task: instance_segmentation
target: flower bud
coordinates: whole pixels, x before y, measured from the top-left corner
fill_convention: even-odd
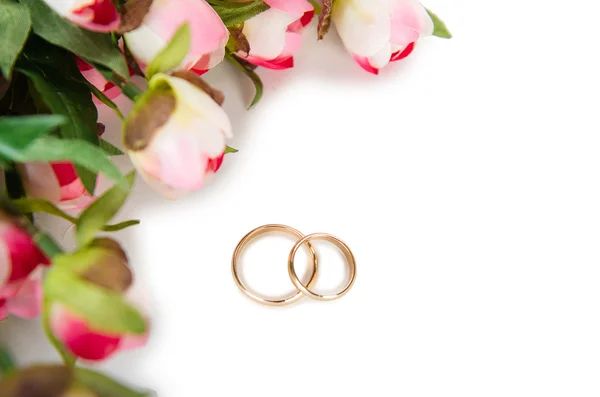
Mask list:
[[[312,19],[314,15],[314,7],[306,0],[263,0],[272,8],[253,17],[245,22],[242,31],[250,46],[250,50],[248,54],[239,51],[237,55],[255,65],[277,70],[293,67],[293,54],[300,49],[302,42],[301,31]]]
[[[231,124],[226,114],[217,101],[222,101],[222,95],[217,91],[211,89],[192,73],[179,73],[172,76],[158,74],[151,79],[149,91],[138,102],[124,125],[124,145],[136,168],[151,187],[168,198],[175,199],[190,191],[198,190],[203,186],[209,176],[215,173],[221,165],[226,148],[226,142],[231,136]]]
[[[86,207],[93,202],[93,199],[86,190],[76,172],[72,163],[66,162],[58,162],[54,163],[26,163],[17,165],[17,169],[21,177],[25,191],[28,197],[48,200],[56,204],[63,209],[67,210],[74,209],[81,209]]]
[[[337,30],[346,48],[353,56],[359,65],[369,72],[376,74],[391,62],[403,59],[411,53],[417,40],[422,37],[429,36],[433,33],[434,25],[425,8],[416,0],[399,0],[383,1],[361,0],[336,0],[333,7],[333,20]]]
[[[218,15],[210,5],[204,0],[162,0],[153,2],[140,27],[124,35],[127,46],[142,68],[146,67],[170,41],[181,26],[188,23],[190,28],[191,36],[191,44],[186,56],[179,66],[174,70],[192,70],[200,74],[219,64],[223,60],[229,35],[227,29]]]
[[[55,12],[71,21],[71,22],[91,31],[108,32],[116,30],[120,24],[120,17],[115,6],[111,0],[44,0],[48,6],[52,8]]]
[[[39,275],[34,271],[41,265],[48,265],[49,261],[41,251],[34,243],[30,235],[17,225],[16,221],[5,214],[0,212],[0,320],[4,319],[9,313],[25,318],[33,318],[40,314],[41,308],[41,289]]]
[[[57,339],[74,355],[85,360],[100,361],[108,358],[117,352],[145,345],[147,334],[139,335],[106,332],[94,326],[83,316],[63,303],[53,302],[50,308],[50,329]],[[122,295],[127,301],[127,294],[133,282],[133,277],[128,265],[126,255],[118,243],[110,239],[97,239],[90,247],[95,250],[93,255],[88,256],[92,262],[84,265],[79,275],[81,279],[92,284],[96,287]]]

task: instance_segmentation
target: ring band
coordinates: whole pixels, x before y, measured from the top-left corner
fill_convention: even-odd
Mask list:
[[[288,270],[291,280],[298,290],[310,298],[318,300],[327,301],[338,299],[347,293],[352,287],[356,279],[356,262],[353,254],[349,247],[341,240],[333,235],[322,233],[316,233],[304,237],[295,244],[290,253],[288,263]],[[310,240],[322,240],[330,242],[339,248],[344,255],[348,264],[350,273],[348,282],[341,292],[333,295],[321,295],[310,290],[311,286],[309,282],[306,287],[298,277],[295,270],[294,263],[295,256],[298,250],[301,246],[310,244]]]
[[[232,260],[232,271],[235,282],[241,291],[252,300],[265,305],[276,306],[281,306],[290,304],[295,302],[302,298],[303,294],[299,288],[292,296],[279,299],[270,299],[260,295],[246,287],[239,277],[237,269],[237,262],[245,246],[254,239],[261,235],[266,233],[277,232],[285,233],[304,240],[302,244],[297,243],[294,247],[294,256],[301,245],[305,244],[309,251],[312,261],[312,273],[307,284],[309,288],[313,285],[316,280],[318,265],[318,261],[316,253],[313,247],[304,236],[301,232],[289,226],[276,224],[272,224],[259,227],[246,234],[238,244],[234,252]],[[296,277],[301,286],[300,280]]]

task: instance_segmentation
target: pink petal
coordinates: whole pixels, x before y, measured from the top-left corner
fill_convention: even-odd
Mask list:
[[[75,314],[70,312],[62,305],[58,304],[54,304],[51,309],[50,318],[50,326],[54,335],[76,356],[86,360],[95,361],[100,361],[109,357],[118,350],[122,337],[117,335],[112,335],[95,331],[90,328],[83,319]]]
[[[272,8],[276,9],[292,14],[296,14],[301,15],[310,11],[314,12],[314,8],[310,2],[306,0],[264,0],[264,2]]]
[[[39,198],[48,200],[52,202],[59,202],[61,197],[60,186],[55,173],[49,163],[36,163],[17,164],[17,169],[21,177],[27,196],[34,198]]]
[[[42,305],[42,294],[41,281],[39,276],[32,277],[25,281],[15,296],[7,300],[6,304],[6,308],[8,312],[22,318],[29,319],[35,318],[41,313]]]
[[[191,60],[190,67],[198,62],[202,56],[212,53],[225,46],[229,33],[218,15],[210,5],[203,0],[171,0],[169,1],[155,1],[149,12],[144,19],[145,24],[167,42],[184,23],[189,23],[191,34],[191,44],[187,59]]]
[[[111,0],[96,0],[90,5],[86,5],[79,9],[71,11],[73,12],[66,17],[73,22],[89,30],[100,32],[109,32],[117,29],[120,25],[120,17],[116,8]]]
[[[433,30],[433,24],[424,7],[416,0],[399,0],[396,4],[391,16],[391,31],[390,42],[398,46],[403,47],[411,43],[416,41],[421,37],[426,36],[431,34]]]
[[[293,53],[300,49],[302,44],[302,38],[300,34],[293,32],[286,32],[286,41],[284,49],[280,56],[271,60],[264,59],[260,57],[252,55],[246,55],[242,53],[238,53],[238,56],[240,56],[249,62],[259,66],[274,70],[281,70],[291,68],[294,66]]]
[[[397,51],[396,53],[392,54],[392,56],[390,60],[391,62],[396,61],[403,59],[407,57],[413,52],[415,45],[414,41],[408,45],[405,49],[401,51]]]
[[[305,13],[300,20],[300,22],[304,27],[308,25],[312,20],[315,14],[314,9],[313,10],[305,12]]]
[[[0,236],[9,252],[10,258],[10,263],[12,267],[10,278],[6,281],[11,282],[24,279],[40,264],[49,264],[48,260],[41,251],[34,243],[28,233],[17,227],[12,225],[8,225],[0,230]]]
[[[373,74],[378,75],[380,70],[372,66],[369,62],[367,57],[362,57],[354,54],[354,58],[357,63],[365,70]]]

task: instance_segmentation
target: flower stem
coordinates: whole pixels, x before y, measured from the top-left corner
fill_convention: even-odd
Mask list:
[[[6,347],[2,346],[0,348],[0,374],[5,377],[16,369],[13,358],[11,354]]]

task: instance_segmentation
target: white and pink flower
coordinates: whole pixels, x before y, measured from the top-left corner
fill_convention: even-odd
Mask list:
[[[222,107],[206,92],[186,79],[157,73],[150,81],[150,94],[135,107],[124,126],[124,140],[127,151],[133,163],[150,186],[167,198],[176,199],[191,191],[199,190],[211,175],[217,172],[222,163],[226,148],[226,142],[232,135],[231,123]]]
[[[91,31],[104,32],[108,32],[116,30],[120,25],[121,21],[120,16],[112,0],[44,0],[55,12],[71,21],[71,22]]]
[[[93,202],[94,199],[86,190],[78,176],[72,163],[64,162],[59,162],[55,163],[28,163],[20,164],[16,167],[21,176],[25,191],[28,197],[48,200],[58,205],[64,209],[81,209],[86,207]]]
[[[191,34],[191,43],[188,53],[185,58],[175,70],[192,70],[200,75],[220,63],[224,59],[226,45],[229,37],[229,32],[214,9],[205,0],[155,0],[140,27],[124,35],[127,46],[142,68],[146,67],[170,41],[182,25],[189,23]]]
[[[391,62],[406,58],[412,51],[416,41],[420,38],[432,35],[434,28],[434,24],[426,9],[416,0],[338,0],[334,3],[333,12],[333,20],[337,30],[345,46],[362,68],[371,73],[376,74]]]
[[[258,66],[279,70],[293,67],[294,63],[293,55],[302,46],[302,38],[301,33],[304,27],[309,24],[314,15],[314,7],[306,0],[264,0],[271,8],[266,11],[255,16],[245,22],[242,32],[250,44],[250,53],[246,54],[240,51],[237,55]]]
[[[49,261],[36,245],[28,234],[5,215],[1,213],[0,218],[0,320],[4,319],[8,314],[13,314],[23,318],[33,318],[40,314],[42,293],[40,282],[40,275],[37,270],[39,265],[48,265]]]

